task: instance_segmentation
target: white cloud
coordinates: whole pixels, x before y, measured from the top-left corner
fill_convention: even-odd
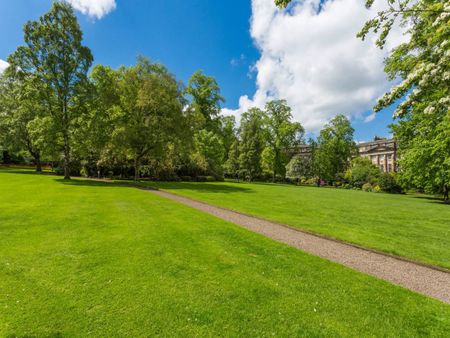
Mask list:
[[[10,64],[5,61],[1,59],[0,60],[0,73],[1,75],[4,71],[9,65]]]
[[[375,46],[374,41],[362,41],[355,36],[366,21],[373,16],[380,8],[375,7],[369,11],[364,7],[364,0],[336,0],[323,3],[322,8],[318,10],[321,0],[295,0],[289,11],[279,11],[272,0],[252,0],[251,36],[262,54],[255,66],[257,74],[256,82],[257,90],[252,99],[245,96],[241,97],[239,109],[233,111],[227,108],[223,113],[239,115],[252,105],[262,107],[269,99],[286,99],[292,108],[295,119],[299,121],[310,131],[316,131],[335,115],[341,113],[351,117],[364,119],[363,112],[371,109],[377,98],[390,87],[383,70],[383,60],[386,56],[386,51],[404,39],[398,27],[394,29],[385,51],[381,51]],[[373,120],[375,116],[371,115],[366,122]]]
[[[100,19],[104,16],[109,13],[116,8],[116,0],[67,0],[74,8],[84,14],[94,18]]]

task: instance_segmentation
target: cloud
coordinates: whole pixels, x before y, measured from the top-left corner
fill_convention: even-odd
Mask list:
[[[387,80],[383,70],[383,61],[389,50],[404,39],[399,29],[395,27],[384,51],[380,51],[372,41],[362,41],[355,36],[366,21],[373,16],[380,8],[376,6],[370,11],[364,7],[364,0],[336,0],[332,1],[314,0],[294,1],[288,11],[279,11],[272,0],[252,0],[251,35],[262,56],[255,65],[257,90],[251,99],[246,96],[241,97],[239,109],[235,110],[226,109],[223,113],[239,115],[250,106],[262,107],[270,99],[286,99],[293,110],[294,118],[299,121],[310,131],[317,131],[331,118],[337,114],[341,113],[353,118],[364,119],[363,113],[371,109],[377,98],[389,88],[390,84]],[[375,118],[371,116],[368,120]]]
[[[0,60],[0,74],[2,74],[6,68],[8,68],[9,65],[10,64],[5,61],[1,59]]]
[[[100,19],[112,11],[116,8],[116,0],[67,0],[74,8],[84,14],[97,19]]]

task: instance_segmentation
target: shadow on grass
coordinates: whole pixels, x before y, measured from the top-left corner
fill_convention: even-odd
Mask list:
[[[238,192],[251,193],[255,192],[252,189],[240,186],[238,186],[238,183],[231,185],[197,182],[159,182],[154,185],[150,183],[142,184],[140,185],[146,187],[151,187],[153,186],[160,189],[173,190],[190,190],[199,192],[216,193],[231,193]]]
[[[12,168],[4,167],[0,167],[0,174],[15,174],[34,175],[55,175],[55,173],[45,171],[41,172],[36,172],[35,170],[23,169]]]
[[[434,196],[420,195],[414,195],[413,198],[423,200],[427,200],[430,202],[428,203],[433,203],[445,205],[450,205],[449,203],[445,203],[444,199],[441,197]]]
[[[70,186],[77,186],[98,187],[109,187],[107,188],[116,187],[129,187],[131,186],[124,183],[119,183],[111,181],[100,181],[87,179],[73,178],[69,180],[65,180],[64,178],[57,178],[55,181],[62,184]]]

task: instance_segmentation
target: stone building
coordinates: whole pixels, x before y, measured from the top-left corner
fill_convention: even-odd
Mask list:
[[[373,141],[360,143],[358,145],[359,155],[366,158],[370,159],[372,163],[378,167],[382,172],[397,172],[397,142],[393,139],[388,139],[376,137]]]

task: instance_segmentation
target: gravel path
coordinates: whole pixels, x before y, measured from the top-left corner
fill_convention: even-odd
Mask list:
[[[155,194],[178,202],[210,214],[281,242],[285,243],[309,253],[343,265],[401,286],[411,290],[437,299],[450,304],[450,273],[397,258],[368,250],[334,240],[303,232],[284,225],[243,214],[164,191],[144,189]]]

